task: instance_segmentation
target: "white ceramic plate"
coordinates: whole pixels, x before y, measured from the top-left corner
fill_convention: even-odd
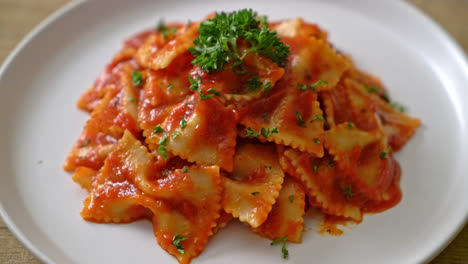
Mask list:
[[[144,1],[103,0],[70,4],[45,21],[23,40],[4,64],[0,72],[0,119],[1,125],[0,152],[0,213],[10,228],[29,249],[47,263],[177,263],[174,259],[159,248],[153,235],[151,224],[146,221],[125,225],[99,225],[83,221],[79,215],[85,194],[60,167],[64,158],[81,131],[87,116],[74,107],[78,97],[95,79],[127,36],[156,24],[159,18],[182,21],[199,19],[214,10],[229,10],[251,7],[273,19],[301,16],[329,31],[332,41],[337,48],[353,55],[359,66],[381,77],[395,99],[408,106],[411,114],[422,119],[423,126],[405,148],[397,156],[403,171],[401,185],[404,195],[400,205],[383,213],[365,217],[363,223],[340,237],[322,237],[312,230],[305,233],[302,245],[289,245],[290,259],[281,259],[280,247],[271,247],[268,241],[257,236],[241,224],[232,224],[212,239],[201,256],[192,263],[415,263],[429,260],[445,247],[461,228],[468,215],[468,127],[468,67],[462,51],[436,24],[407,4],[399,1],[293,1],[265,0],[212,1],[202,0],[185,3],[178,0]],[[315,229],[314,222],[307,216],[308,229]]]

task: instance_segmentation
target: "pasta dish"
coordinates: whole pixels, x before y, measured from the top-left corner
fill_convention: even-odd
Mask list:
[[[89,192],[81,212],[84,220],[101,223],[127,223],[141,219],[150,219],[158,244],[181,263],[188,263],[202,252],[210,237],[234,219],[243,222],[254,232],[281,246],[282,257],[288,258],[287,242],[300,243],[304,228],[304,215],[308,208],[316,208],[327,216],[360,222],[364,214],[384,211],[396,205],[402,196],[399,186],[401,171],[393,152],[400,150],[412,136],[420,124],[419,120],[404,113],[404,107],[390,100],[386,89],[379,79],[356,68],[351,57],[337,50],[328,42],[327,33],[316,25],[297,19],[271,22],[251,10],[245,9],[229,13],[213,13],[201,22],[159,24],[155,29],[144,31],[128,39],[92,86],[80,96],[77,107],[91,113],[81,135],[66,158],[63,169],[73,173],[73,180]]]

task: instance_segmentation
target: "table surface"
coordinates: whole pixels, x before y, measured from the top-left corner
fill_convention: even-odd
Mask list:
[[[20,40],[41,21],[54,11],[70,0],[0,0],[0,62],[2,62]],[[466,28],[468,27],[468,0],[408,0],[429,15],[446,29],[458,42],[468,54],[468,32]],[[16,263],[20,264],[25,263],[40,263],[40,261],[27,250],[12,234],[0,218],[0,263]],[[465,227],[452,243],[436,258],[430,263],[437,264],[446,264],[468,263],[468,224]]]

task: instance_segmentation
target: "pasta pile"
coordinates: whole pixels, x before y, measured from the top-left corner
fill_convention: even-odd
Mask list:
[[[77,107],[91,113],[81,135],[66,159],[63,169],[73,173],[73,180],[89,191],[81,215],[85,220],[100,223],[126,223],[145,218],[152,220],[155,235],[160,246],[181,263],[188,263],[202,252],[209,238],[234,218],[249,225],[255,233],[275,241],[300,243],[303,230],[303,217],[308,206],[320,209],[324,214],[360,221],[364,213],[383,211],[396,205],[402,199],[399,187],[400,168],[392,153],[401,149],[421,123],[392,106],[385,89],[378,79],[357,69],[350,58],[336,51],[327,41],[327,33],[315,25],[296,19],[270,23],[249,9],[228,14],[213,14],[202,22],[160,24],[157,29],[143,32],[129,39],[96,81],[79,99]],[[210,38],[208,34],[217,33],[224,37]]]

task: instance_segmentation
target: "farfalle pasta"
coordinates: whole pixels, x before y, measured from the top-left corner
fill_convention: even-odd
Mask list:
[[[243,222],[254,232],[272,241],[272,245],[282,243],[283,258],[288,258],[287,242],[301,243],[308,207],[318,208],[326,215],[360,222],[365,214],[383,211],[397,204],[402,196],[399,186],[401,170],[393,154],[404,146],[420,125],[420,121],[402,112],[403,108],[391,102],[387,91],[378,78],[357,69],[350,57],[336,51],[328,41],[326,32],[301,18],[270,23],[253,11],[244,9],[230,13],[213,13],[200,22],[165,24],[161,22],[156,29],[144,31],[130,38],[95,82],[79,99],[77,107],[91,114],[80,137],[72,148],[63,166],[66,171],[73,172],[73,180],[90,193],[80,214],[85,220],[100,223],[126,223],[142,219],[150,219],[158,244],[181,263],[189,263],[203,251],[212,236],[234,219]]]

